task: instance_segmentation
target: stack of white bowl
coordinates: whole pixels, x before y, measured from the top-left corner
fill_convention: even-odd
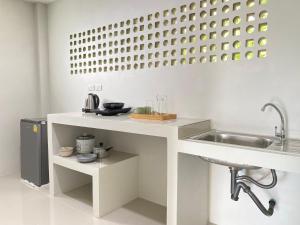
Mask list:
[[[61,147],[59,150],[59,156],[65,157],[69,157],[73,154],[74,148],[75,147]]]

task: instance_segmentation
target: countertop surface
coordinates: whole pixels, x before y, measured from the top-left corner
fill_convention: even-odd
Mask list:
[[[111,116],[98,116],[94,114],[90,114],[79,112],[71,113],[48,114],[47,120],[49,124],[60,124],[65,125],[87,127],[91,128],[123,132],[139,134],[162,137],[166,137],[176,131],[181,127],[185,127],[192,124],[195,124],[209,120],[198,119],[184,118],[178,118],[174,120],[162,121],[156,121],[142,120],[132,119],[127,116],[129,115]]]
[[[300,140],[296,139],[287,139],[283,146],[277,145],[275,141],[268,148],[261,148],[242,146],[230,144],[206,141],[202,140],[194,140],[187,138],[188,139],[179,140],[179,152],[193,155],[197,156],[201,156],[224,161],[234,163],[257,166],[265,168],[275,169],[283,171],[300,173]],[[274,140],[274,137],[267,137]]]
[[[266,150],[269,150],[274,151],[281,154],[287,154],[300,156],[300,140],[296,139],[288,139],[283,146],[279,146],[273,143],[273,144],[269,146]]]
[[[160,126],[179,127],[199,122],[203,121],[207,121],[204,119],[194,118],[178,118],[174,120],[160,121],[142,120],[136,119],[132,119],[128,117],[128,114],[116,116],[104,116],[98,115],[98,116],[93,113],[72,112],[70,113],[48,114],[48,118],[52,121],[56,121],[61,118],[65,118],[66,117],[76,119],[84,119],[93,120],[96,122],[106,121],[136,124],[155,125]]]

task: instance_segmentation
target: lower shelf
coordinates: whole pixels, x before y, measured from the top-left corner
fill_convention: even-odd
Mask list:
[[[70,157],[62,157],[58,155],[53,155],[53,163],[73,170],[91,175],[94,173],[96,173],[101,169],[105,168],[105,167],[114,165],[123,161],[138,156],[133,154],[119,151],[111,151],[111,155],[109,157],[102,159],[98,159],[97,161],[90,163],[82,163],[78,162],[76,156],[74,155]]]
[[[104,224],[117,225],[142,225],[166,225],[166,207],[162,206],[140,198],[137,198],[122,207],[103,217],[99,219],[95,219]],[[71,207],[75,207],[93,216],[92,207],[92,186],[93,185],[89,184],[66,193],[58,195],[57,197],[66,204],[70,205]]]
[[[137,225],[161,225],[166,224],[166,207],[150,202],[140,198],[138,198],[122,207],[107,215],[100,219],[111,222],[112,224],[116,224],[120,225],[124,224]]]
[[[92,188],[92,183],[89,184],[65,193],[61,193],[55,196],[56,199],[62,203],[70,206],[80,210],[80,211],[93,215],[93,211]]]

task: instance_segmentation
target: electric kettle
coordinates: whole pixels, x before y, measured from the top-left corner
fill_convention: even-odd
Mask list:
[[[98,109],[100,103],[100,99],[99,99],[98,95],[90,93],[89,95],[88,93],[88,97],[85,101],[85,109],[92,110]]]

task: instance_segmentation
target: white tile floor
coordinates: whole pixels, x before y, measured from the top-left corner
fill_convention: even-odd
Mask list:
[[[39,190],[35,190],[27,186],[15,176],[11,176],[7,177],[0,177],[0,225],[158,225],[165,224],[165,208],[149,202],[139,199],[127,205],[100,219],[94,218],[92,215],[92,211],[89,205],[89,200],[85,202],[79,201],[76,204],[68,198],[73,196],[69,195],[66,199],[66,196],[53,198],[49,196],[47,189]]]

